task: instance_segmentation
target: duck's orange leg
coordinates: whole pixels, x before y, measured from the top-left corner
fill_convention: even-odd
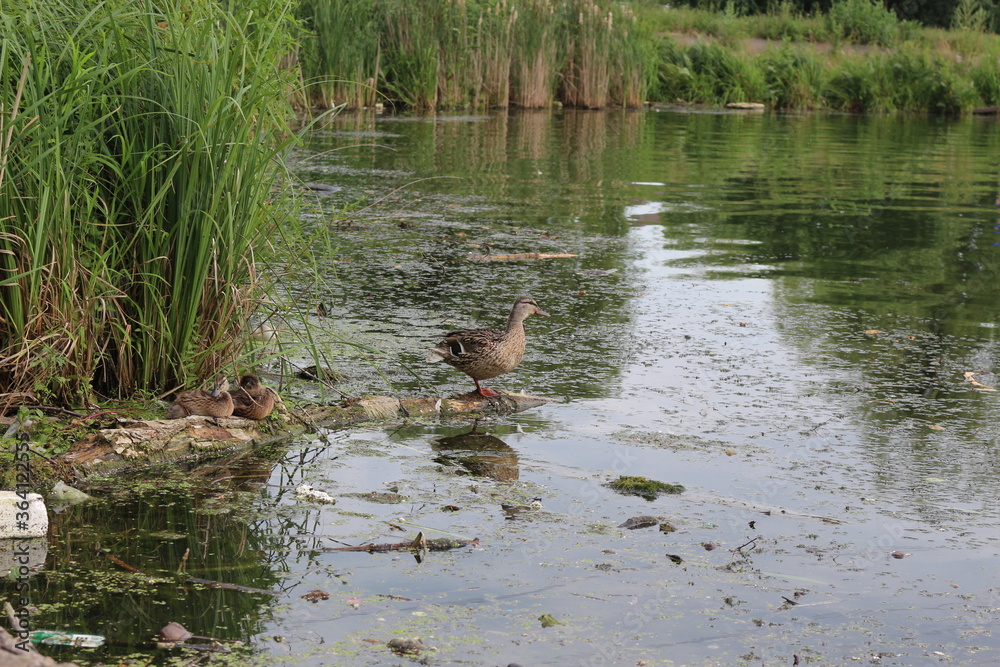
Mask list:
[[[479,382],[479,381],[473,378],[477,388],[479,394],[484,397],[496,397],[500,395],[496,391],[489,388],[482,387]]]

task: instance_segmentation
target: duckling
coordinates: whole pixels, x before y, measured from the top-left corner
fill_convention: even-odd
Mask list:
[[[233,413],[235,416],[258,420],[266,418],[272,411],[275,405],[275,392],[271,388],[260,385],[258,376],[251,374],[241,376],[240,386],[231,392],[234,405]]]
[[[179,394],[169,409],[166,418],[175,419],[196,415],[219,417],[229,416],[233,413],[234,407],[232,396],[228,392],[229,384],[227,379],[220,375],[215,378],[215,383],[211,392],[200,389],[186,391]]]
[[[531,297],[521,296],[514,304],[503,331],[488,329],[468,329],[446,333],[444,340],[436,346],[429,349],[427,360],[432,362],[443,361],[467,374],[474,380],[478,393],[484,397],[494,397],[499,395],[496,391],[481,386],[480,381],[506,374],[516,368],[522,360],[526,341],[524,321],[530,315],[548,316]]]

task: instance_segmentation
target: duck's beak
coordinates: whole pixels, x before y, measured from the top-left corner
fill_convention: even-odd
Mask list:
[[[536,315],[542,316],[545,317],[550,317],[550,315],[542,310],[536,306],[534,313]]]

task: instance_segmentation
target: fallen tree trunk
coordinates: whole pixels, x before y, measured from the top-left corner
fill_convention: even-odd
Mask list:
[[[61,459],[75,468],[79,476],[133,469],[151,464],[211,457],[286,438],[309,429],[385,422],[402,418],[498,416],[520,412],[546,403],[551,399],[517,394],[505,394],[487,399],[473,392],[449,398],[398,398],[379,396],[352,399],[339,405],[297,408],[280,416],[284,423],[276,428],[272,420],[261,422],[235,417],[218,418],[197,416],[168,420],[120,420],[119,427],[102,429],[75,444]]]

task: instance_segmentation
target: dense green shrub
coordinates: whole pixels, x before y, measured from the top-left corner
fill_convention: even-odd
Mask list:
[[[765,85],[764,78],[754,59],[747,58],[720,44],[708,41],[694,43],[687,47],[682,47],[673,42],[661,48],[661,56],[664,60],[661,72],[659,91],[663,99],[723,105],[733,102],[761,101],[764,95]]]
[[[1000,105],[1000,59],[993,57],[984,57],[973,66],[969,73],[977,94],[984,104],[993,106]]]
[[[879,80],[879,69],[872,60],[862,59],[846,59],[841,65],[828,79],[822,95],[829,107],[834,109],[855,112],[887,110],[887,102],[881,97],[883,88]]]
[[[765,85],[764,101],[777,108],[808,108],[817,106],[817,91],[821,89],[821,68],[815,55],[794,47],[786,42],[780,49],[767,51],[760,56],[759,65],[763,73]]]
[[[846,59],[829,79],[824,96],[832,108],[854,111],[923,111],[946,114],[958,114],[976,102],[976,92],[972,84],[959,76],[954,65],[941,57],[930,55],[908,48],[886,54]]]
[[[831,7],[826,17],[830,33],[840,38],[855,42],[867,44],[890,45],[896,41],[899,27],[899,22],[895,14],[884,8],[880,0],[837,0]]]

